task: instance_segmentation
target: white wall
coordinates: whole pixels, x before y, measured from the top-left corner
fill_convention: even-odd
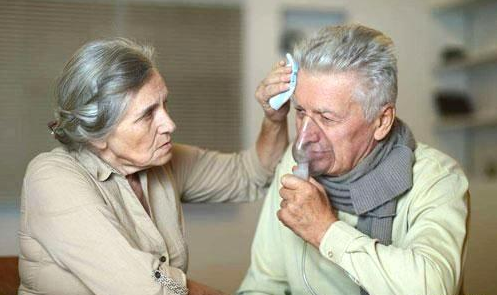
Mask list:
[[[431,16],[428,1],[377,0],[373,1],[349,0],[325,0],[304,1],[292,0],[247,0],[240,3],[244,6],[244,59],[243,63],[244,123],[244,145],[247,146],[255,140],[262,116],[260,109],[253,97],[253,92],[259,82],[278,58],[278,37],[282,29],[282,12],[285,7],[301,6],[310,9],[330,10],[339,9],[348,12],[349,20],[379,29],[391,37],[397,45],[399,72],[399,90],[398,113],[412,128],[418,140],[437,146],[439,146],[432,131],[435,117],[431,102],[431,92],[434,86],[432,78],[432,67],[436,61],[441,42],[435,39],[437,26]],[[190,205],[185,207],[189,245],[191,254],[190,275],[194,278],[228,292],[234,291],[243,277],[249,261],[250,245],[260,207],[260,203],[237,205]],[[12,210],[0,210],[0,255],[15,255],[18,251],[14,239],[17,228],[17,214]],[[488,285],[469,282],[470,292],[474,294],[488,290]],[[491,216],[496,204],[489,206],[479,202],[479,210],[485,216]],[[493,218],[485,218],[485,228],[497,228],[497,220]],[[493,251],[495,243],[481,245],[476,251]],[[494,190],[490,188],[482,191],[480,196],[474,196],[473,200],[479,197],[490,197]],[[480,277],[476,262],[471,262],[473,266],[470,278]],[[477,223],[472,225],[478,230],[482,225]],[[238,3],[234,0],[223,3]],[[478,233],[475,237],[485,235]]]

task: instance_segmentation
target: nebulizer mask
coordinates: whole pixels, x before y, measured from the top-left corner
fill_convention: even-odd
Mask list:
[[[334,155],[332,146],[321,127],[317,124],[315,120],[309,116],[304,115],[301,122],[297,137],[292,147],[292,153],[297,165],[293,172],[294,175],[302,179],[307,181],[310,176],[315,176],[323,174],[327,172],[334,162]],[[312,287],[309,282],[306,275],[306,262],[307,242],[304,241],[302,254],[301,267],[302,278],[309,292],[313,295],[318,295]]]
[[[307,115],[302,115],[300,127],[299,128],[297,137],[292,147],[292,153],[297,166],[293,173],[298,177],[304,180],[308,180],[309,176],[318,176],[326,173],[334,163],[334,155],[333,148],[325,133],[319,124],[311,117]]]

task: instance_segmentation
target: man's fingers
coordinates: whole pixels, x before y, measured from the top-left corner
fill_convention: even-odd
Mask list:
[[[290,223],[291,225],[292,217],[289,211],[285,209],[281,209],[277,211],[277,216],[280,221],[286,226],[289,227]]]
[[[287,189],[283,187],[281,187],[279,191],[280,195],[280,197],[284,200],[293,200],[294,198],[294,192],[291,190]]]
[[[326,195],[326,192],[323,186],[319,183],[313,178],[311,177],[309,177],[309,182],[315,186],[320,192]]]
[[[282,177],[281,182],[281,184],[287,189],[293,190],[299,188],[303,187],[304,186],[308,186],[307,181],[301,179],[294,175],[290,174],[286,174]]]
[[[279,209],[281,210],[278,210],[276,214],[278,219],[285,224],[284,213],[283,209]]]
[[[298,216],[293,213],[292,210],[289,210],[289,206],[292,206],[292,204],[288,204],[288,206],[284,208],[279,209],[276,214],[279,220],[287,227],[293,230],[293,228],[295,225],[298,219],[299,219]]]

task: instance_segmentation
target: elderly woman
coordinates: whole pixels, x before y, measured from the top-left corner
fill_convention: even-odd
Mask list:
[[[181,202],[236,202],[251,201],[262,196],[276,165],[288,142],[286,119],[288,107],[278,111],[271,111],[267,104],[268,97],[288,88],[290,69],[278,65],[258,89],[257,98],[266,112],[255,148],[235,154],[223,154],[185,145],[172,144],[171,136],[176,127],[167,110],[168,88],[152,61],[153,49],[124,39],[93,41],[79,49],[66,65],[56,87],[57,109],[53,133],[62,146],[34,158],[29,165],[24,179],[21,206],[20,255],[20,294],[103,294],[107,295],[144,294],[218,294],[218,292],[187,278],[188,253],[184,238]]]

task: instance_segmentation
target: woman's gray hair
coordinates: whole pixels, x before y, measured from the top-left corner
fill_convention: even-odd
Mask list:
[[[103,139],[117,124],[125,113],[129,100],[130,94],[141,87],[149,77],[154,67],[153,59],[154,51],[153,47],[140,44],[124,38],[116,38],[92,41],[82,46],[71,58],[65,66],[58,80],[55,91],[57,106],[55,113],[56,122],[51,127],[56,139],[70,149],[75,150],[87,145],[89,141]]]
[[[355,91],[354,99],[361,104],[365,118],[370,122],[375,118],[383,106],[390,104],[395,104],[397,95],[397,62],[394,52],[394,48],[392,40],[379,31],[360,25],[328,26],[317,32],[314,36],[297,44],[294,50],[294,57],[300,69],[312,72],[328,73],[353,72],[358,74],[360,86]]]

